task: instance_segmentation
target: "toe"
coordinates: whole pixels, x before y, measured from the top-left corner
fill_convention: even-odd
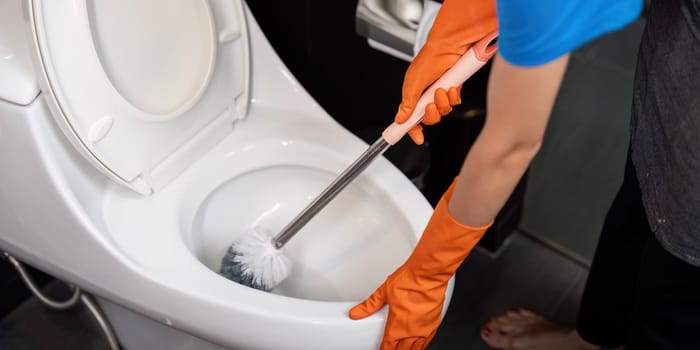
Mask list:
[[[519,309],[519,313],[523,316],[533,317],[537,317],[538,315],[529,310],[525,309]]]
[[[488,325],[482,328],[480,333],[481,339],[488,345],[492,348],[497,349],[507,349],[507,344],[506,337],[502,334],[492,331]]]
[[[488,325],[493,332],[501,334],[511,334],[520,331],[523,327],[525,323],[523,320],[511,318],[506,314],[492,320]]]
[[[523,319],[524,317],[520,312],[516,311],[507,311],[506,316],[510,319],[516,320]]]

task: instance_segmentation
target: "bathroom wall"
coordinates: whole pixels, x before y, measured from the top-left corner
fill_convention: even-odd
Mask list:
[[[645,21],[641,19],[625,29],[594,41],[578,50],[573,54],[549,123],[542,149],[531,166],[522,224],[521,228],[586,264],[592,260],[605,216],[622,181],[624,165],[628,144],[633,82],[638,48]]]
[[[391,120],[399,101],[402,76],[409,64],[369,48],[364,39],[355,34],[355,15],[356,1],[269,0],[247,2],[266,35],[291,71],[318,101],[344,126],[354,132],[373,126],[384,125]]]

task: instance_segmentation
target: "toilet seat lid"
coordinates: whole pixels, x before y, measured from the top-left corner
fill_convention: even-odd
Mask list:
[[[55,120],[76,149],[97,168],[112,179],[140,193],[148,194],[159,190],[230,132],[235,121],[245,116],[248,102],[249,68],[249,48],[243,6],[240,1],[212,2],[205,0],[187,0],[174,3],[169,0],[124,0],[76,1],[30,0],[27,8],[35,43],[38,70],[43,76],[42,82],[44,94]]]

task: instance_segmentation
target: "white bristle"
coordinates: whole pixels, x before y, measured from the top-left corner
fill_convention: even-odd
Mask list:
[[[252,277],[254,285],[264,286],[268,290],[276,286],[289,276],[291,263],[281,250],[275,248],[272,242],[272,233],[266,230],[259,228],[253,228],[244,233],[240,239],[233,243],[232,248],[238,254],[233,260],[240,265],[243,273]]]

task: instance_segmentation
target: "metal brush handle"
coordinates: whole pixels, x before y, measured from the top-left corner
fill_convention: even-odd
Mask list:
[[[278,249],[282,247],[303,227],[350,183],[369,166],[376,157],[382,154],[390,145],[384,138],[380,137],[357,159],[349,166],[320,194],[278,234],[273,239],[274,246]]]
[[[498,34],[494,32],[486,36],[470,48],[461,58],[424,92],[417,102],[412,114],[406,122],[400,124],[395,122],[385,129],[380,138],[371,146],[337,178],[278,234],[273,239],[273,244],[278,250],[282,247],[310,220],[321,210],[341,191],[361,173],[376,157],[380,155],[390,146],[397,142],[414,126],[421,122],[426,106],[433,102],[435,90],[439,88],[448,88],[460,85],[483,66],[496,53],[497,47],[495,41]]]

